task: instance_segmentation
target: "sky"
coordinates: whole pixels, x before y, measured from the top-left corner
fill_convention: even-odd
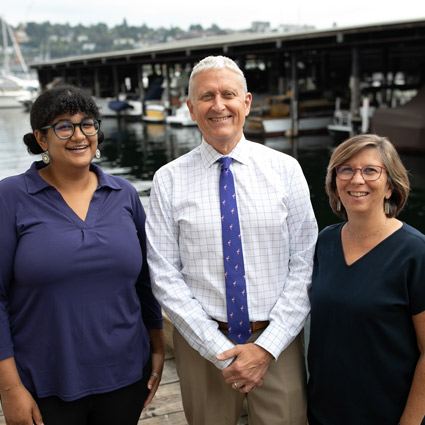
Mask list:
[[[152,28],[167,27],[179,27],[186,31],[191,24],[200,24],[205,29],[216,23],[220,28],[240,30],[249,28],[252,21],[269,21],[272,28],[277,28],[280,24],[311,25],[319,29],[327,29],[335,25],[340,27],[425,18],[425,0],[404,0],[400,2],[393,2],[386,0],[273,0],[217,0],[213,1],[197,0],[150,0],[74,0],[70,2],[52,2],[52,0],[13,0],[7,2],[3,0],[0,9],[0,15],[10,24],[15,27],[19,24],[31,21],[41,23],[47,21],[52,23],[77,25],[82,24],[87,26],[101,22],[111,27],[121,24],[125,18],[128,25],[139,26],[145,24]]]

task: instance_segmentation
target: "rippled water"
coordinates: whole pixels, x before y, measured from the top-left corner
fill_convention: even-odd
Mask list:
[[[162,124],[148,124],[137,121],[132,122],[120,121],[114,118],[103,118],[102,127],[106,137],[104,142],[101,146],[102,156],[99,162],[105,172],[127,178],[137,189],[145,206],[148,197],[153,175],[159,167],[189,151],[200,143],[201,135],[197,127],[185,128],[172,127]],[[333,146],[330,137],[326,135],[301,137],[294,146],[290,140],[282,137],[263,140],[261,142],[272,148],[296,156],[303,169],[310,187],[313,206],[321,228],[338,220],[330,210],[324,188],[324,180],[328,161]],[[37,157],[28,154],[22,140],[23,135],[30,130],[29,114],[20,109],[0,110],[0,179],[12,175],[24,172]],[[425,233],[425,155],[403,154],[402,159],[410,173],[412,190],[408,203],[400,218]]]

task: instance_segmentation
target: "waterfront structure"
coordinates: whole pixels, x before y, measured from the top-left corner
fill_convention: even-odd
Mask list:
[[[417,90],[425,83],[425,19],[320,30],[308,30],[303,32],[239,33],[228,35],[177,41],[131,50],[78,56],[35,63],[30,66],[38,72],[40,83],[44,88],[56,78],[90,89],[95,97],[116,97],[123,92],[137,93],[143,101],[148,86],[147,81],[162,78],[165,98],[170,106],[176,106],[185,94],[185,86],[172,83],[177,78],[187,82],[187,77],[196,62],[208,55],[224,55],[233,58],[245,72],[250,90],[256,94],[291,94],[292,134],[298,134],[298,104],[301,99],[318,97],[332,99],[340,98],[350,111],[354,123],[360,120],[360,104],[363,96],[368,96],[372,105],[383,105],[394,106],[400,91]]]

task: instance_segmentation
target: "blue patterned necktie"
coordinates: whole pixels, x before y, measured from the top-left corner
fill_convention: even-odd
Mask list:
[[[221,214],[224,267],[226,287],[226,295],[229,337],[238,343],[243,344],[251,335],[247,303],[247,297],[243,256],[239,221],[233,175],[229,167],[233,159],[228,157],[223,157],[218,160],[221,165],[221,169],[219,185]]]

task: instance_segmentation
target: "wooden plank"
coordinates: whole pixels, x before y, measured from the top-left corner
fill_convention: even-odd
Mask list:
[[[175,360],[173,359],[169,359],[165,361],[165,362],[161,381],[160,386],[166,384],[177,382],[179,381],[179,380],[176,369]]]
[[[184,413],[182,412],[178,412],[157,417],[152,417],[139,420],[138,424],[141,425],[188,425]]]
[[[245,416],[242,416],[240,420],[238,421],[237,425],[248,425],[248,419],[247,415],[243,415]]]
[[[182,400],[181,402],[180,384],[177,382],[173,383],[160,385],[154,399],[148,407],[142,412],[141,419],[147,418],[167,415],[183,411]]]

